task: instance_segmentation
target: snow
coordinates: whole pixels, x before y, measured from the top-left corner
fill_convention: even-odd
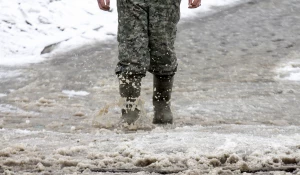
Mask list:
[[[221,6],[223,6],[239,2],[240,1],[246,1],[244,0],[214,0],[204,1],[202,0],[201,7],[194,9],[189,9],[188,6],[188,0],[182,0],[181,3],[181,16],[182,18],[193,17],[197,17],[197,13],[202,12],[206,12],[212,10],[212,7]]]
[[[296,81],[300,81],[300,60],[295,60],[287,63],[285,63],[279,66],[276,71],[278,74],[277,80],[278,79],[285,80]]]
[[[31,112],[25,111],[17,107],[7,104],[0,104],[0,112],[3,113],[13,114],[23,116],[34,116],[38,115],[38,113],[30,111]]]
[[[91,93],[84,91],[80,91],[68,90],[64,90],[62,91],[65,95],[66,93],[69,97],[78,96],[86,96],[90,94]]]
[[[5,70],[7,71],[0,70],[0,80],[6,79],[13,78],[20,76],[22,73],[21,71],[15,70]]]
[[[102,12],[98,9],[97,2],[93,0],[79,1],[81,0],[69,1],[53,1],[41,0],[33,1],[14,0],[10,1],[1,1],[0,13],[1,27],[0,35],[1,51],[1,60],[0,64],[10,66],[38,62],[46,59],[39,55],[45,46],[61,41],[70,40],[66,47],[70,49],[75,46],[86,44],[94,40],[100,41],[113,37],[108,35],[110,32],[115,33],[117,29],[115,28],[117,20],[116,17],[116,11],[112,12],[114,14]],[[101,32],[97,32],[98,28],[101,28]]]
[[[21,129],[17,129],[13,131],[17,134],[28,135],[36,134],[40,132],[41,131],[32,131],[28,130],[24,129],[26,130]]]
[[[7,96],[7,94],[0,93],[0,98],[3,97]]]
[[[71,1],[63,0],[59,1],[53,0],[37,0],[33,1],[27,0],[15,0],[7,1],[1,0],[0,13],[0,65],[9,66],[18,66],[31,63],[37,63],[47,59],[48,54],[40,55],[44,48],[52,44],[60,43],[50,48],[49,52],[55,49],[53,53],[69,50],[77,47],[111,39],[115,39],[117,32],[117,18],[116,1],[112,0],[111,3],[112,12],[99,11],[96,0],[75,0]],[[210,10],[214,6],[222,6],[237,2],[239,0],[211,0],[203,2],[201,8],[194,10],[188,9],[187,1],[182,1],[181,17],[186,18],[192,16],[196,16],[198,12],[205,12]]]
[[[0,160],[4,162],[4,165],[9,165],[9,162],[14,162],[17,166],[21,161],[23,166],[30,166],[31,161],[48,165],[45,171],[51,169],[56,173],[55,166],[60,165],[63,167],[72,167],[68,170],[64,168],[56,170],[62,173],[68,171],[75,172],[79,169],[116,168],[121,168],[129,169],[140,168],[162,170],[183,170],[182,174],[186,174],[190,171],[201,171],[206,170],[208,175],[219,168],[238,170],[252,170],[265,167],[274,168],[287,165],[296,164],[300,162],[299,155],[300,151],[298,148],[300,141],[299,128],[295,126],[281,127],[267,126],[259,125],[255,126],[247,125],[219,125],[221,126],[204,127],[200,126],[186,127],[178,127],[171,129],[159,127],[149,132],[126,134],[121,131],[117,134],[108,130],[95,133],[79,133],[73,134],[43,131],[34,131],[7,129],[0,130],[1,135],[6,137],[3,140],[3,146],[10,142],[8,147],[1,147],[0,155],[4,155]],[[12,158],[17,155],[23,155],[16,159]],[[39,158],[44,156],[43,155],[47,158],[43,160]],[[15,138],[22,138],[21,142]]]
[[[300,128],[297,119],[299,112],[299,87],[297,83],[283,83],[273,82],[273,76],[266,82],[256,78],[252,63],[263,63],[257,68],[263,72],[267,69],[264,65],[274,65],[276,61],[272,62],[255,58],[249,65],[243,63],[236,71],[240,74],[249,67],[251,67],[249,78],[233,76],[233,82],[226,79],[228,73],[220,71],[218,75],[208,72],[204,78],[211,81],[204,81],[197,67],[193,83],[189,83],[179,76],[174,91],[172,105],[176,120],[175,124],[162,127],[152,125],[153,109],[151,101],[152,91],[152,76],[143,82],[143,100],[140,104],[146,114],[138,120],[132,131],[125,130],[121,127],[113,127],[120,119],[120,108],[123,102],[117,102],[119,96],[117,92],[118,82],[104,76],[95,74],[95,87],[81,86],[66,86],[64,77],[60,71],[65,68],[64,64],[56,70],[47,63],[35,70],[34,66],[21,69],[13,67],[0,70],[0,84],[7,80],[7,85],[3,89],[0,107],[0,174],[103,174],[91,171],[103,168],[115,169],[140,169],[139,174],[158,174],[144,171],[159,170],[182,170],[177,175],[196,174],[241,174],[240,171],[271,170],[275,168],[300,167]],[[47,59],[40,56],[40,49],[54,41],[66,40],[63,36],[69,35],[71,39],[59,45],[54,52],[62,51],[83,45],[114,38],[116,25],[113,21],[116,7],[111,13],[99,11],[95,1],[86,0],[84,4],[77,0],[70,2],[65,0],[48,2],[39,0],[30,2],[29,0],[5,2],[1,0],[0,20],[1,52],[0,65],[13,66],[22,65]],[[283,63],[276,70],[279,80],[299,81],[300,60],[288,59],[293,61]],[[197,12],[206,12],[214,5],[222,5],[236,1],[204,1],[201,9],[191,10],[186,8],[187,4],[182,0],[182,18],[196,17]],[[22,10],[30,22],[40,28],[34,34],[30,33],[33,27],[25,23],[17,21],[10,31],[3,27],[9,25],[1,19],[25,20],[18,10],[9,10],[8,6],[18,2],[22,4],[15,6]],[[240,55],[229,56],[207,61],[207,68],[221,66],[216,62],[230,64],[227,58],[232,58],[234,63]],[[92,21],[86,19],[98,18],[105,14],[107,22],[98,22],[104,26],[97,31],[90,29]],[[20,76],[31,77],[21,88],[8,84]],[[76,79],[70,83],[76,82],[87,83],[90,79]],[[39,16],[46,23],[46,17],[52,24],[38,23]],[[244,12],[245,8],[241,12],[252,18],[256,16],[248,11]],[[254,11],[267,6],[262,2],[261,6],[252,7]],[[84,8],[91,12],[90,6],[95,9],[94,15],[87,13]],[[79,75],[85,72],[80,72],[75,66],[72,71]],[[65,31],[56,30],[58,25],[65,27]],[[276,171],[275,175],[291,174],[289,173]],[[18,27],[30,32],[16,32]],[[267,4],[276,5],[273,1],[266,1]],[[291,4],[284,2],[289,10]],[[267,15],[276,8],[270,8]],[[22,44],[29,44],[25,50]],[[299,174],[299,168],[292,174]],[[70,100],[65,97],[78,97]],[[49,74],[57,70],[58,74]],[[20,49],[17,54],[13,49]],[[71,26],[79,26],[76,30]],[[47,76],[39,76],[47,72]],[[103,125],[108,128],[98,128]],[[6,36],[2,33],[6,29]],[[183,72],[184,76],[190,72]],[[78,64],[75,59],[73,64]]]

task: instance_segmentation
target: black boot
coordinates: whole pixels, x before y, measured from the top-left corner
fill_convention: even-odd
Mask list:
[[[137,107],[137,100],[140,95],[141,89],[141,81],[142,77],[140,76],[129,76],[123,77],[125,76],[120,76],[119,79],[119,86],[120,94],[122,98],[125,98],[125,103],[122,109],[122,121],[125,123],[129,124],[129,125],[135,122],[139,117],[141,112],[140,111]]]
[[[173,116],[171,110],[171,101],[170,103],[171,98],[172,88],[174,79],[173,76],[162,76],[154,75],[153,88],[153,97],[154,115],[153,124],[172,124],[173,122]]]

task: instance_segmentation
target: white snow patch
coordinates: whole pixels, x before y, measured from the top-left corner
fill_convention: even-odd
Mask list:
[[[32,131],[28,130],[24,129],[26,130],[21,129],[17,129],[13,131],[17,134],[21,134],[28,135],[37,134],[41,132],[39,131]]]
[[[117,13],[114,9],[112,13],[107,13],[103,12],[98,9],[97,1],[91,0],[84,0],[86,1],[77,0],[69,1],[65,0],[59,1],[39,0],[33,1],[25,0],[13,0],[9,1],[1,1],[0,12],[0,58],[1,56],[0,65],[12,66],[27,63],[33,63],[45,60],[39,55],[45,46],[62,41],[68,40],[69,44],[65,44],[61,49],[70,49],[74,46],[82,45],[94,41],[99,41],[108,39],[113,37],[109,33],[116,33]],[[115,1],[112,1],[112,6],[115,7]]]
[[[0,98],[3,97],[7,96],[7,94],[0,93]]]
[[[238,145],[237,146],[237,142],[234,142],[232,138],[227,138],[225,142],[221,146],[217,148],[217,150],[222,151],[234,151]]]
[[[21,109],[11,105],[5,104],[0,104],[0,113],[5,113],[24,115],[34,116],[38,115],[38,113],[30,111],[25,111]]]
[[[5,51],[2,50],[6,47],[4,45],[3,49],[0,50],[1,53],[2,51],[2,55],[0,52],[0,57],[2,57],[0,61],[0,65],[9,66],[15,66],[24,65],[32,63],[37,63],[42,61],[46,59],[41,56],[37,55],[36,56],[30,55],[26,55],[26,53],[24,53],[24,55],[5,55]]]
[[[30,124],[30,120],[27,119],[25,122],[26,124]]]
[[[14,78],[20,76],[22,73],[19,71],[15,70],[11,71],[9,70],[3,71],[5,70],[0,70],[0,80],[3,79]],[[1,59],[2,61],[2,58]]]
[[[66,93],[69,97],[78,96],[86,96],[90,94],[91,93],[84,91],[80,91],[68,90],[64,90],[62,91],[65,95]]]
[[[45,60],[45,56],[41,56],[41,51],[45,47],[55,43],[61,43],[55,47],[57,52],[73,49],[80,46],[110,39],[114,39],[117,33],[117,27],[118,19],[116,7],[116,1],[111,1],[112,12],[106,12],[99,10],[97,1],[93,0],[74,0],[70,1],[64,0],[57,1],[41,0],[30,1],[28,0],[11,0],[9,1],[1,1],[0,12],[0,65],[11,66],[21,65],[31,63],[36,63]],[[238,0],[211,0],[202,2],[201,8],[191,10],[187,8],[187,1],[182,2],[181,16],[184,18],[191,16],[196,16],[198,12],[202,12],[209,11],[212,6],[222,6],[237,2]]]
[[[222,6],[228,5],[239,2],[240,1],[246,1],[244,0],[216,0],[202,1],[201,6],[199,8],[193,9],[189,9],[188,6],[188,1],[183,0],[182,2],[181,0],[181,17],[183,18],[192,17],[192,16],[196,17],[199,12],[206,12],[211,10],[213,8],[211,7]]]
[[[282,65],[278,68],[277,68],[276,72],[278,73],[277,79],[293,81],[300,81],[300,60],[297,60],[293,61],[286,63]]]
[[[0,104],[0,112],[13,112],[24,111],[16,107],[10,105],[4,104]]]

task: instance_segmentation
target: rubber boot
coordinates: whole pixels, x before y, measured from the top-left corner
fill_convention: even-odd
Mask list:
[[[154,115],[153,124],[172,124],[173,122],[173,116],[171,110],[171,97],[172,89],[174,78],[174,76],[162,76],[154,75],[153,88],[153,97]]]
[[[141,112],[140,111],[137,107],[137,100],[140,95],[141,89],[141,81],[142,77],[140,76],[129,76],[123,77],[125,76],[120,76],[119,79],[119,89],[121,97],[125,99],[125,102],[121,111],[122,111],[122,118],[121,116],[122,122],[129,124],[129,125],[135,122],[139,117]]]

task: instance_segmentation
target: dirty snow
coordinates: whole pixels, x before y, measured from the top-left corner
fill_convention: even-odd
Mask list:
[[[96,0],[77,0],[69,1],[65,0],[59,1],[37,0],[33,1],[25,0],[11,0],[9,1],[1,0],[0,13],[0,65],[11,66],[16,66],[31,63],[36,63],[47,59],[47,54],[41,56],[41,53],[45,47],[57,43],[61,43],[50,48],[49,52],[55,49],[56,52],[69,50],[80,46],[115,38],[117,31],[117,17],[116,0],[111,1],[112,12],[104,12],[99,10]],[[182,2],[182,17],[196,16],[197,12],[202,12],[209,11],[214,6],[222,6],[237,2],[239,0],[212,0],[203,2],[201,8],[194,10],[187,9],[187,0]]]
[[[214,174],[214,172],[224,173],[227,170],[240,172],[241,171],[249,171],[264,168],[275,169],[282,166],[290,166],[300,164],[300,142],[299,127],[292,126],[283,128],[270,126],[232,125],[219,125],[221,126],[204,127],[200,126],[186,127],[177,127],[172,129],[168,129],[159,127],[149,132],[144,132],[132,134],[126,134],[121,131],[118,133],[108,130],[100,129],[93,133],[79,133],[73,134],[43,131],[34,131],[7,129],[0,130],[1,135],[2,145],[0,152],[0,161],[2,161],[5,169],[11,165],[32,167],[33,172],[42,165],[44,169],[35,171],[58,173],[75,173],[81,170],[90,172],[99,169],[136,169],[140,168],[146,171],[156,170],[173,171],[177,170],[183,174],[187,174],[193,172],[197,174]]]

